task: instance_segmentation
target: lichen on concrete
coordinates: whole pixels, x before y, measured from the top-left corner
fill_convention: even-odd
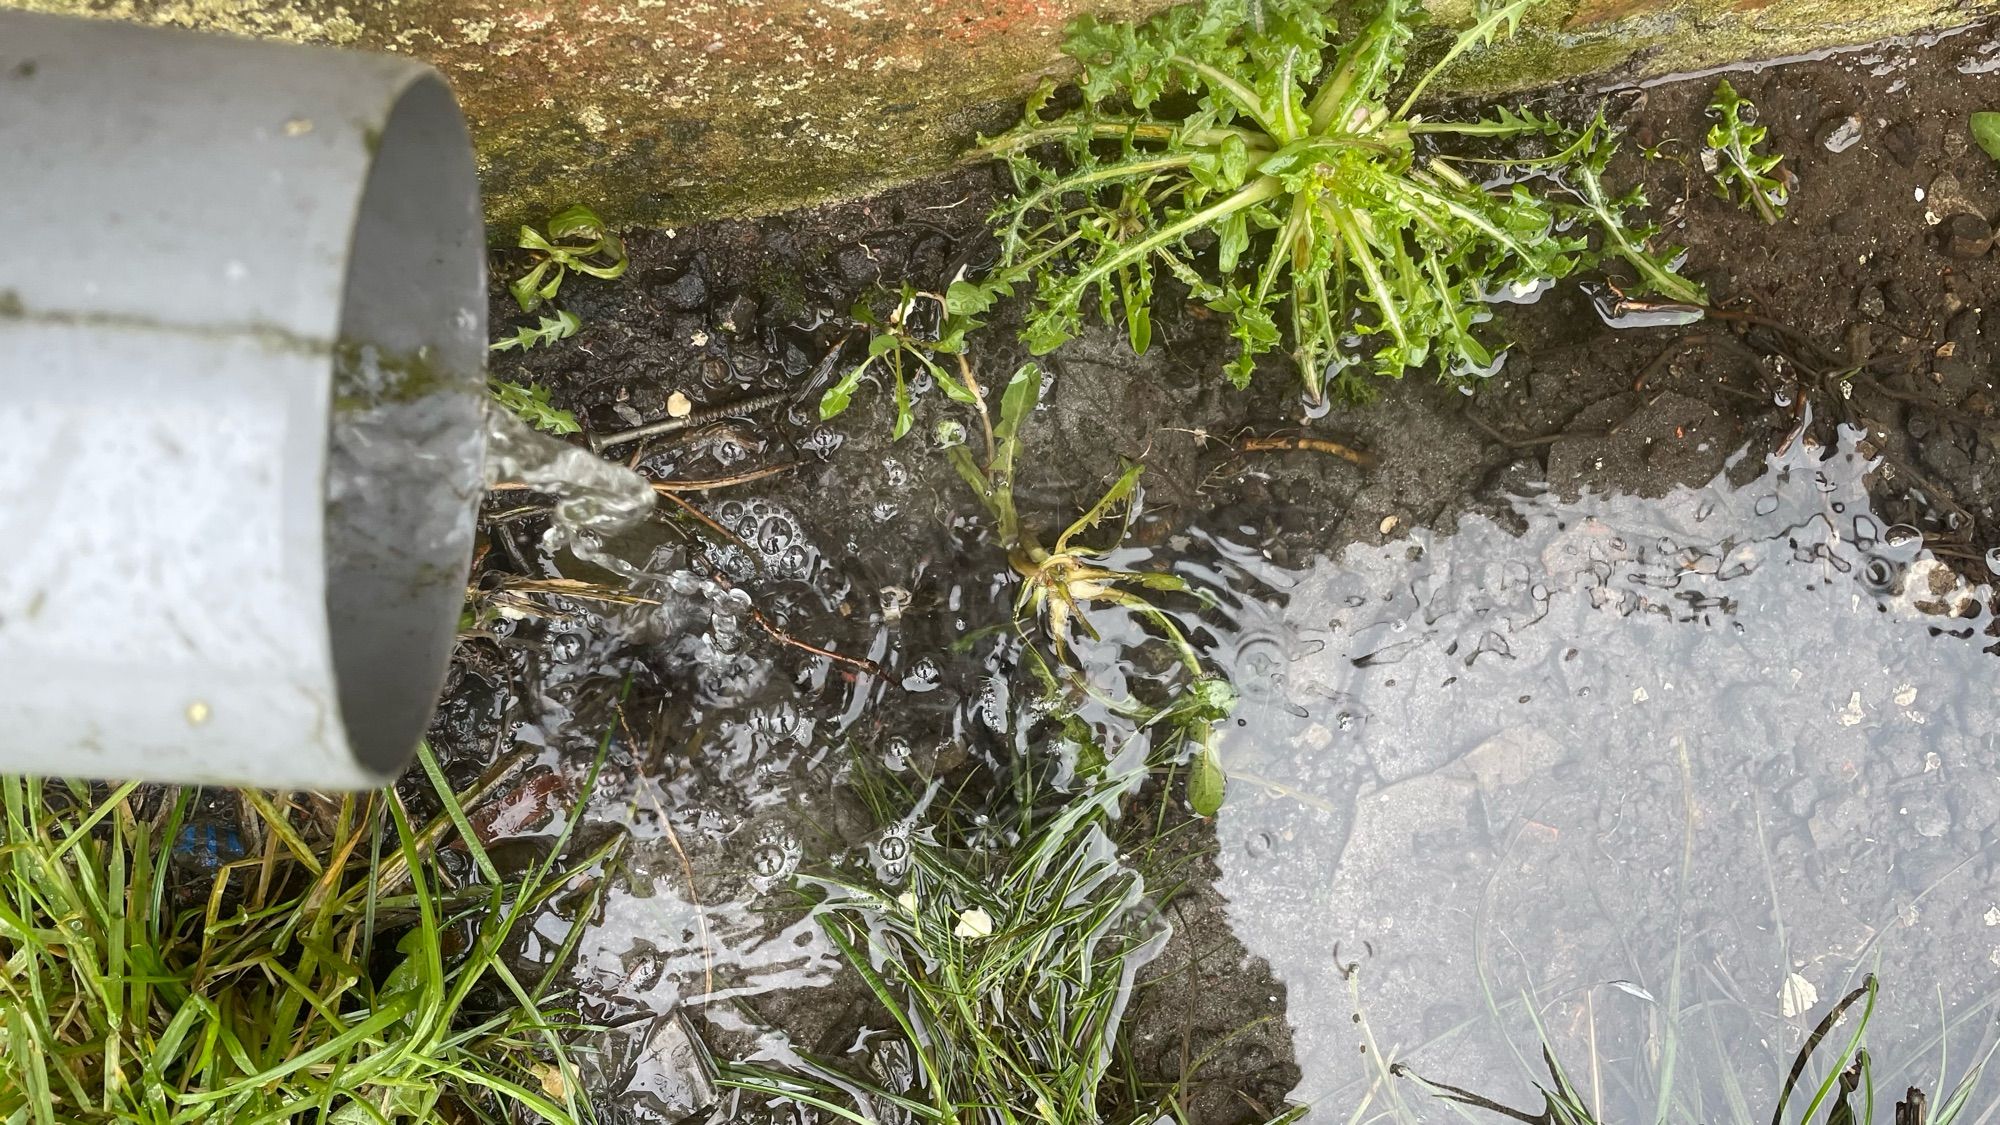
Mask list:
[[[25,7],[407,54],[433,62],[453,81],[477,140],[490,211],[498,227],[533,220],[572,202],[587,202],[618,224],[668,224],[716,215],[753,214],[858,192],[935,170],[955,159],[977,132],[1007,125],[1022,95],[1044,75],[1060,69],[1060,32],[1085,8],[1116,19],[1141,15],[1161,0],[547,0],[263,0],[0,0]]]
[[[1161,7],[1163,0],[0,0],[0,4],[403,54],[433,62],[453,81],[473,130],[495,233],[583,201],[618,225],[665,225],[722,215],[752,215],[859,193],[946,167],[980,134],[1009,124],[1023,94],[1045,75],[1062,74],[1061,31],[1081,11],[1128,19]],[[1968,7],[1945,0],[1554,0],[1533,11],[1518,37],[1465,59],[1451,77],[1461,92],[1515,89],[1586,73],[1613,71],[1630,77],[1865,40],[1968,19]],[[1440,22],[1464,19],[1472,0],[1437,0]]]
[[[1867,4],[1844,0],[1550,0],[1533,10],[1516,35],[1470,56],[1449,75],[1451,87],[1464,93],[1496,93],[1530,88],[1560,79],[1592,74],[1611,81],[1634,81],[1744,61],[1784,57],[1959,25],[2000,9],[1995,0],[1888,0]]]

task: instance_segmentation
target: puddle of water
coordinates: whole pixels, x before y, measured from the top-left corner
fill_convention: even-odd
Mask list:
[[[1222,661],[1244,696],[1223,747],[1233,781],[1216,829],[1231,927],[1284,984],[1312,1118],[1344,1121],[1382,1071],[1362,1043],[1345,971],[1357,965],[1361,1006],[1378,1045],[1425,1075],[1538,1111],[1527,1080],[1541,1077],[1533,1011],[1571,1069],[1588,1067],[1604,1120],[1630,1119],[1668,1103],[1679,1120],[1733,1117],[1725,1069],[1760,1121],[1814,1019],[1870,970],[1880,974],[1884,998],[1871,1032],[1880,1089],[1935,1085],[1941,1020],[1957,1060],[1988,1032],[2000,943],[2000,894],[1991,881],[2000,814],[2000,682],[1994,674],[1990,587],[1963,584],[1923,550],[1920,534],[1874,517],[1863,483],[1872,469],[1850,435],[1832,456],[1796,446],[1741,488],[1724,479],[1657,498],[1520,496],[1505,520],[1472,515],[1447,534],[1422,531],[1285,571],[1221,537],[1209,582],[1235,592]],[[1456,1113],[1406,1086],[1402,1097],[1425,1119]],[[1661,1059],[1680,1059],[1670,1090]]]
[[[1873,515],[1864,486],[1872,468],[1850,436],[1832,455],[1802,447],[1662,498],[1519,496],[1508,512],[1283,569],[1217,529],[1193,533],[1176,569],[1215,595],[1223,610],[1184,622],[1243,696],[1223,743],[1231,791],[1215,826],[1230,927],[1281,982],[1312,1119],[1348,1119],[1382,1073],[1354,1019],[1356,992],[1377,1046],[1428,1076],[1528,1107],[1537,1025],[1590,1081],[1603,1120],[1671,1108],[1689,1121],[1738,1116],[1720,1079],[1724,1062],[1759,1120],[1817,1014],[1871,970],[1885,983],[1872,1037],[1881,1088],[1933,1087],[1939,1039],[1964,1060],[1990,1028],[2000,951],[2000,897],[1990,879],[2000,802],[1989,588],[1963,584],[1923,550],[1921,534]],[[822,999],[845,971],[789,890],[795,873],[829,867],[895,887],[904,825],[884,825],[858,806],[847,783],[853,751],[907,781],[986,759],[1003,778],[1020,772],[1037,706],[1018,681],[1019,642],[999,639],[954,656],[950,641],[1004,619],[1012,585],[961,558],[941,565],[943,589],[857,591],[801,532],[799,515],[770,500],[717,500],[708,510],[739,542],[645,541],[641,498],[620,470],[573,472],[530,448],[502,468],[570,503],[541,558],[605,556],[646,604],[502,623],[508,638],[537,652],[524,705],[500,735],[570,785],[604,726],[615,723],[616,752],[589,815],[632,834],[626,875],[585,930],[575,958],[587,1019],[617,1026],[611,1087],[632,1121],[676,1121],[691,1098],[685,1034],[662,1020],[699,1010],[723,1046],[783,1058],[790,1045],[836,1053],[882,1014]],[[847,648],[883,665],[883,679],[771,647],[744,626],[753,579],[765,613],[822,622],[857,613]],[[1076,654],[1110,696],[1147,687],[1141,628],[1107,613]],[[1454,1112],[1403,1083],[1401,1102],[1420,1118]],[[1114,744],[1117,718],[1086,706],[1081,718]],[[627,711],[608,704],[626,676],[640,682]],[[1143,568],[1150,552],[1132,547],[1109,563]],[[912,599],[945,603],[906,622]]]

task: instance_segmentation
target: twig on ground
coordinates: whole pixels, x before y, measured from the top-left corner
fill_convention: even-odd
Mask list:
[[[759,610],[753,607],[748,610],[750,618],[775,640],[782,644],[792,647],[846,666],[862,673],[886,680],[888,672],[878,664],[866,659],[849,656],[805,642],[784,631]]]
[[[1378,461],[1374,455],[1328,439],[1308,437],[1275,436],[1257,437],[1244,438],[1237,448],[1242,452],[1305,451],[1319,452],[1335,456],[1361,467],[1373,467]]]
[[[799,462],[787,462],[725,477],[682,481],[651,481],[654,491],[664,494],[713,490],[752,482],[780,474],[797,467]]]

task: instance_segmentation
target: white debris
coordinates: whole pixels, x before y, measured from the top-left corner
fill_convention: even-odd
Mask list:
[[[1786,1018],[1794,1018],[1812,1009],[1819,1002],[1816,988],[1800,974],[1794,972],[1788,974],[1781,988],[1780,999],[1781,1014]]]
[[[1836,717],[1837,723],[1844,727],[1852,727],[1860,724],[1866,717],[1860,694],[1858,691],[1851,694],[1848,704]]]
[[[961,939],[974,940],[986,938],[992,934],[994,926],[993,919],[984,909],[975,907],[960,913],[953,935]]]

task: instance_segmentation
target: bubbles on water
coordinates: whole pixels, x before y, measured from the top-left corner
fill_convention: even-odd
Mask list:
[[[567,664],[575,662],[584,653],[585,639],[581,634],[573,632],[561,632],[552,635],[546,643],[544,650],[549,661],[556,664]]]
[[[754,882],[763,890],[789,877],[796,871],[803,853],[802,843],[790,829],[780,825],[768,825],[758,830],[751,854],[751,864],[755,877]]]
[[[1265,831],[1254,831],[1248,835],[1245,841],[1245,851],[1253,859],[1262,859],[1268,857],[1275,848],[1275,838],[1271,832]]]
[[[1756,499],[1754,506],[1755,513],[1760,516],[1767,516],[1776,512],[1780,504],[1779,498],[1774,494],[1769,494]]]
[[[912,602],[912,592],[906,588],[898,585],[884,586],[877,595],[884,623],[893,624],[899,623]]]
[[[746,581],[760,573],[780,580],[807,580],[819,569],[820,555],[807,539],[796,515],[788,508],[765,499],[742,500],[730,499],[715,506],[712,515],[739,543],[710,543],[705,549],[710,562],[736,581]]]
[[[826,459],[844,443],[845,438],[829,426],[822,424],[815,427],[798,442],[799,447],[818,456],[822,460]]]
[[[909,768],[913,749],[905,738],[893,737],[884,744],[880,752],[880,758],[883,768],[895,773],[901,773]]]
[[[916,662],[902,680],[904,690],[914,693],[923,693],[932,691],[939,687],[942,673],[936,661],[929,657],[924,657]]]
[[[873,505],[870,510],[870,518],[877,523],[885,523],[894,519],[899,513],[899,507],[891,502],[881,501]]]
[[[882,478],[885,484],[892,488],[901,489],[909,485],[910,477],[908,469],[898,460],[894,458],[886,458],[881,462],[882,472]]]
[[[2000,546],[1987,551],[1985,561],[1988,571],[2000,576]]]
[[[1009,725],[1009,693],[1006,679],[998,675],[989,675],[983,683],[975,707],[978,717],[985,726],[996,733],[1005,734]]]
[[[1896,568],[1883,558],[1876,557],[1868,560],[1862,568],[1861,577],[1864,584],[1871,590],[1879,594],[1885,594],[1893,591],[1896,578]]]
[[[707,549],[708,560],[723,574],[734,581],[746,581],[754,578],[757,572],[756,563],[749,553],[734,544],[713,544]]]
[[[877,875],[883,882],[892,885],[900,883],[907,873],[913,850],[906,825],[898,825],[888,830],[874,842],[870,849],[870,858]]]
[[[1913,561],[1923,544],[1923,536],[1921,530],[1906,524],[1897,524],[1887,529],[1883,534],[1882,543],[1883,552],[1887,557],[1904,562]]]
[[[724,434],[711,441],[707,446],[707,451],[716,463],[724,467],[733,466],[743,461],[751,455],[752,451],[746,443],[731,435]]]
[[[782,513],[773,513],[765,518],[759,526],[756,544],[767,560],[773,560],[780,556],[795,542],[799,535],[798,529],[789,516]]]

